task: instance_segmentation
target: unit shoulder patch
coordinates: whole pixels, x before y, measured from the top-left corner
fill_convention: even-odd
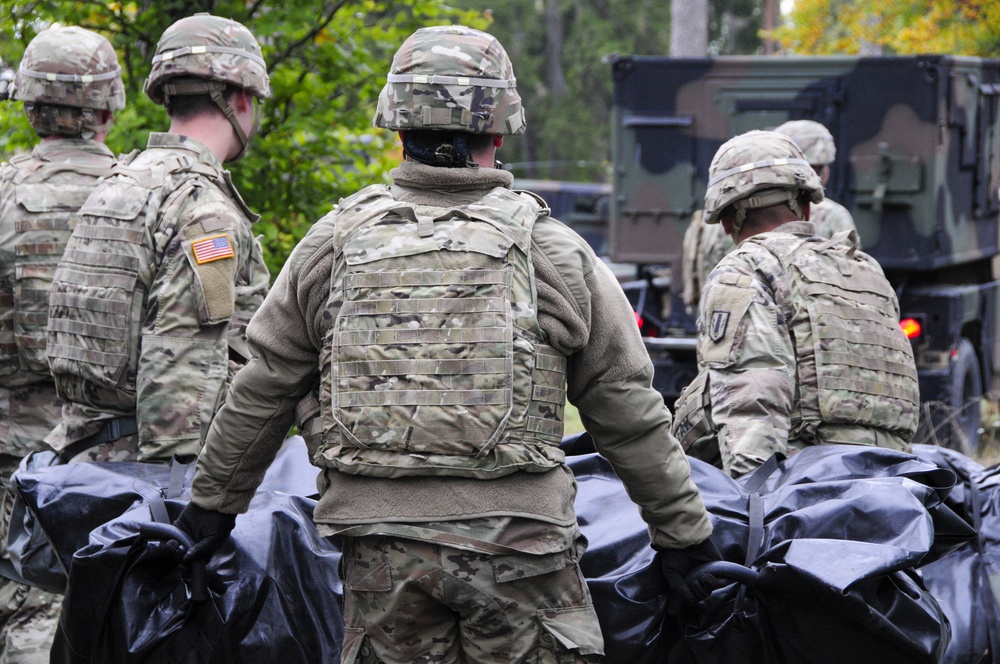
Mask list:
[[[714,283],[705,297],[704,330],[703,334],[708,338],[698,346],[704,362],[714,364],[728,364],[735,359],[731,355],[733,344],[740,322],[746,314],[753,299],[755,290],[751,288]]]

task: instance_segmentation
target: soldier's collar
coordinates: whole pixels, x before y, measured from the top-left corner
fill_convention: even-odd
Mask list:
[[[35,145],[32,151],[33,156],[39,158],[50,158],[56,153],[66,151],[87,152],[113,157],[115,156],[105,144],[91,139],[73,138],[57,138],[57,139],[42,141]]]
[[[395,184],[405,187],[421,189],[434,189],[458,191],[473,190],[488,190],[498,187],[511,188],[513,184],[513,175],[507,171],[490,168],[450,168],[434,167],[406,160],[389,173]]]
[[[220,171],[224,170],[223,166],[207,146],[193,138],[179,134],[164,132],[150,132],[146,148],[177,148],[190,151],[197,155],[200,160],[213,165]]]

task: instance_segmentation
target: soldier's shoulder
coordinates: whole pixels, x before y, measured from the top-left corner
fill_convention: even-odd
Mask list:
[[[593,269],[594,263],[598,260],[594,251],[584,238],[566,224],[551,216],[545,214],[537,218],[532,228],[531,237],[533,243],[542,254],[551,261],[560,272],[581,270],[586,274]]]
[[[0,179],[13,179],[17,173],[30,167],[36,161],[30,153],[22,153],[11,157],[0,164]]]

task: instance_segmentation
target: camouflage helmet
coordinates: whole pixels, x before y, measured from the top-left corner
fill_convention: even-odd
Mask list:
[[[261,99],[270,95],[269,78],[259,43],[248,29],[236,21],[204,13],[199,13],[174,22],[162,35],[157,45],[150,74],[145,83],[144,91],[156,104],[164,104],[171,94],[197,94],[209,90],[196,86],[171,85],[164,89],[165,84],[172,79],[180,79],[186,82],[192,79],[199,79],[232,85],[246,90]]]
[[[125,94],[120,67],[115,50],[105,37],[77,26],[56,26],[41,31],[31,41],[26,49],[10,89],[10,97],[27,103],[115,111],[125,107]]]
[[[489,34],[463,26],[438,26],[419,29],[406,40],[395,54],[387,81],[380,94],[374,119],[375,126],[393,130],[419,129],[456,131],[483,134],[522,134],[525,128],[525,119],[510,59],[499,41]]]
[[[786,122],[774,129],[774,131],[789,136],[800,148],[808,162],[814,166],[830,165],[835,160],[836,150],[832,134],[825,126],[817,122],[809,120],[796,120]]]
[[[747,209],[767,207],[786,202],[794,211],[799,212],[797,200],[801,193],[806,193],[814,204],[823,200],[823,188],[819,177],[792,139],[776,132],[755,130],[732,138],[721,146],[711,162],[705,200],[705,223],[719,223],[722,211],[733,204],[737,211],[736,228],[741,227]]]

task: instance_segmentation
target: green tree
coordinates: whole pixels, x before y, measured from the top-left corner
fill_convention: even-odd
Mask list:
[[[169,124],[166,113],[147,99],[141,91],[159,35],[176,20],[203,10],[247,24],[261,43],[271,76],[272,96],[263,105],[263,122],[246,158],[231,167],[234,180],[250,207],[262,215],[255,229],[264,236],[265,256],[274,277],[295,243],[305,234],[311,223],[327,213],[340,198],[370,183],[382,181],[401,156],[394,135],[372,127],[375,103],[395,50],[413,30],[426,25],[461,23],[484,29],[488,21],[478,13],[454,9],[443,0],[137,0],[3,0],[0,4],[0,59],[14,66],[33,35],[54,22],[80,25],[111,38],[121,59],[128,98],[127,108],[117,115],[107,142],[116,153],[145,147],[148,131],[165,131]],[[36,139],[18,104],[0,104],[0,155],[30,147]]]

